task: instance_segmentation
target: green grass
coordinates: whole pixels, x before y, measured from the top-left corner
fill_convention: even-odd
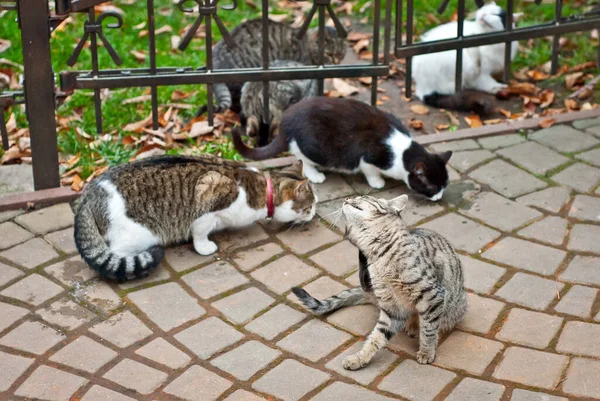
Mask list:
[[[100,137],[96,132],[96,127],[92,91],[77,91],[58,110],[58,115],[62,117],[81,115],[80,121],[72,121],[58,132],[58,144],[63,160],[78,154],[80,159],[76,166],[80,168],[82,178],[88,177],[97,167],[106,164],[112,165],[127,162],[140,148],[124,144],[122,140],[128,136],[141,136],[121,130],[126,124],[144,119],[151,113],[150,101],[124,105],[122,101],[147,93],[148,88],[130,88],[110,91],[110,96],[102,102],[104,133],[111,133],[111,141],[102,142],[92,149],[89,144]],[[205,44],[203,39],[194,39],[185,51],[171,50],[171,35],[182,36],[184,28],[194,22],[198,15],[184,13],[170,0],[155,0],[156,8],[156,29],[169,25],[173,32],[157,35],[157,66],[196,67],[205,65]],[[125,12],[123,26],[118,29],[107,28],[105,24],[115,22],[111,17],[105,21],[104,34],[123,60],[122,68],[149,67],[149,58],[140,63],[129,51],[135,50],[148,53],[148,36],[140,36],[140,32],[148,27],[138,27],[147,20],[146,1],[117,0],[113,3]],[[53,67],[56,72],[70,69],[66,63],[76,43],[80,40],[86,15],[73,14],[71,23],[53,34],[51,46]],[[436,9],[439,1],[415,1],[415,35],[420,34],[436,25],[450,21],[456,9],[457,0],[452,0],[444,14],[438,15]],[[596,58],[596,45],[585,35],[568,35],[575,49],[561,52],[560,62],[570,67]],[[239,158],[228,139],[214,142],[196,141],[180,142],[166,152],[170,154],[193,151],[214,153],[227,158]],[[12,47],[0,54],[0,58],[22,63],[20,36],[13,12],[8,12],[0,20],[0,37],[12,41]],[[533,68],[551,60],[551,41],[544,39],[534,41],[528,52],[518,54],[513,66],[515,71],[523,67]],[[554,4],[517,3],[515,11],[526,13],[519,26],[526,26],[551,21],[554,16]],[[206,90],[203,85],[177,87],[162,87],[158,88],[159,104],[170,103],[173,91],[178,90],[193,94],[188,98],[177,102],[198,106],[206,102]],[[219,15],[230,31],[243,20],[260,17],[261,11],[251,7],[244,1],[239,1],[237,9],[232,11],[220,10]],[[358,12],[369,0],[358,0],[353,2],[354,12],[353,19],[372,18],[372,7],[365,7],[363,13]],[[82,52],[74,69],[79,70],[91,69],[91,54],[87,47]],[[99,47],[99,68],[115,68],[113,61],[103,47]],[[27,125],[25,115],[21,108],[13,108],[19,128]],[[564,5],[563,15],[571,15],[581,9],[581,5]],[[178,111],[185,122],[192,117],[196,109]],[[212,28],[215,43],[221,36],[215,24]],[[281,13],[287,10],[279,10],[273,1],[271,13]],[[467,10],[475,10],[474,1],[467,1]],[[78,134],[79,129],[93,137],[89,140]],[[386,0],[381,1],[383,21],[385,8]],[[505,6],[505,1],[497,1],[498,5]],[[555,84],[560,84],[561,77]]]

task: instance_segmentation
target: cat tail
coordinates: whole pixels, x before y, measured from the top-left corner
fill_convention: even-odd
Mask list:
[[[159,246],[154,246],[136,255],[123,257],[117,255],[113,253],[105,241],[99,230],[94,214],[90,207],[82,201],[77,208],[77,212],[74,223],[74,237],[76,246],[80,254],[88,265],[94,269],[102,277],[116,280],[122,282],[132,279],[146,277],[160,262],[164,256],[164,249]]]
[[[323,300],[319,300],[313,297],[304,289],[297,287],[293,287],[292,291],[296,296],[304,305],[306,308],[316,315],[322,315],[339,309],[348,306],[360,305],[370,303],[371,299],[369,295],[363,291],[362,287],[357,287],[349,289]]]
[[[235,149],[245,158],[253,160],[263,160],[274,157],[288,150],[288,144],[283,134],[279,133],[268,145],[256,148],[250,148],[242,141],[242,135],[245,134],[245,127],[239,126],[232,130],[232,137]]]
[[[469,90],[464,90],[451,95],[447,95],[436,92],[423,96],[423,102],[428,105],[433,107],[454,110],[458,111],[473,112],[479,115],[488,115],[494,112],[495,107],[494,102],[485,93]]]

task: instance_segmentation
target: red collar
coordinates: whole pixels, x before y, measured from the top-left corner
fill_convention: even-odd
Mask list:
[[[267,206],[267,218],[272,218],[274,214],[275,208],[274,209],[273,190],[273,185],[268,171],[266,171],[265,174],[266,184]]]

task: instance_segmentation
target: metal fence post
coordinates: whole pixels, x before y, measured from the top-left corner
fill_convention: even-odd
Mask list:
[[[25,78],[24,82],[27,116],[30,131],[34,181],[34,186],[36,190],[51,188],[60,186],[55,114],[54,81],[51,60],[48,0],[19,0],[19,17],[21,29],[22,46]]]

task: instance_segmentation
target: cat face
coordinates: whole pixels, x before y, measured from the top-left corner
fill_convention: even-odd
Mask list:
[[[396,218],[401,222],[400,215],[401,211],[405,208],[408,202],[408,195],[402,195],[391,200],[387,200],[365,195],[347,199],[343,202],[342,210],[346,223],[346,235],[354,243],[360,242],[366,232],[374,233],[379,232],[379,227],[388,226],[390,217]]]
[[[346,39],[339,36],[336,29],[331,27],[325,27],[324,34],[324,54],[325,64],[340,64],[346,53],[347,47]],[[309,51],[312,62],[315,64],[319,64],[319,51],[318,45],[319,41],[318,28],[314,28],[308,31]]]
[[[452,154],[451,150],[440,154],[430,154],[425,158],[415,162],[409,170],[408,185],[411,189],[421,194],[433,201],[441,199],[444,189],[447,187],[449,179],[446,165]]]
[[[297,163],[290,167],[273,174],[273,176],[278,178],[275,191],[275,212],[273,217],[278,221],[285,222],[308,222],[315,216],[316,210],[317,197],[310,183],[302,174],[302,162],[298,161]]]
[[[492,2],[485,5],[478,10],[476,14],[476,20],[486,31],[501,31],[506,29],[506,12],[494,2]],[[522,14],[523,13],[515,13],[513,16],[513,28],[515,27],[515,23]]]

